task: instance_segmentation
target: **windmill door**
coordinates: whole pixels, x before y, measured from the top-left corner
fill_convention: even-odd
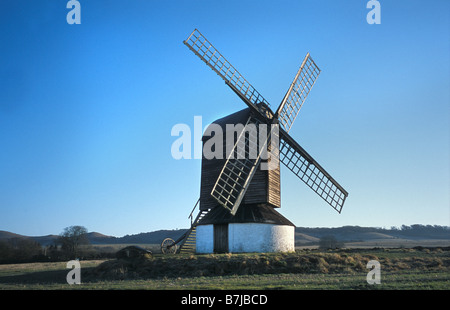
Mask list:
[[[214,252],[217,253],[227,253],[228,251],[228,224],[215,224],[214,227]]]

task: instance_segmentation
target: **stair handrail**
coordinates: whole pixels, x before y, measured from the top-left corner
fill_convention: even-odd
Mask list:
[[[190,218],[191,222],[191,227],[193,226],[193,222],[194,222],[193,218],[193,214],[196,208],[200,201],[200,198],[199,198],[193,208],[189,216],[187,217]]]

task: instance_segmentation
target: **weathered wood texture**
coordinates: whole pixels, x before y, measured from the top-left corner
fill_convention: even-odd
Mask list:
[[[228,239],[229,241],[228,234],[228,224],[215,224],[213,230],[214,228],[214,252],[217,253],[226,253],[229,251],[228,246]]]
[[[215,199],[211,196],[211,192],[218,177],[226,161],[226,124],[234,124],[241,123],[245,124],[245,121],[250,113],[249,109],[245,109],[214,122],[223,128],[223,159],[206,159],[203,154],[201,171],[200,210],[204,210],[215,207],[219,205]],[[277,168],[272,170],[261,170],[261,164],[257,169],[253,178],[249,186],[242,202],[244,204],[268,204],[273,207],[277,208],[281,206],[280,185],[280,167],[278,162]],[[203,136],[203,145],[208,140],[214,136]]]

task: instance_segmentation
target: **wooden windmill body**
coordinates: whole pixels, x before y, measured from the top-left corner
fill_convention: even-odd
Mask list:
[[[276,169],[257,169],[236,213],[232,215],[229,210],[220,205],[216,199],[211,195],[214,185],[220,174],[227,160],[226,147],[224,147],[222,159],[207,159],[203,154],[201,172],[200,211],[210,211],[199,223],[197,229],[196,251],[200,253],[247,252],[267,252],[294,251],[294,225],[274,208],[281,208],[280,183],[280,169],[279,160]],[[213,124],[219,125],[222,129],[222,145],[227,146],[226,136],[239,134],[231,130],[227,130],[227,126],[233,128],[237,125],[245,123],[252,111],[248,108],[217,120]],[[203,144],[214,137],[203,136]]]
[[[204,210],[211,209],[219,205],[217,200],[211,194],[216,181],[227,160],[226,147],[227,143],[226,138],[232,135],[236,135],[234,131],[228,130],[226,124],[230,128],[235,128],[235,126],[246,122],[251,112],[249,108],[240,111],[215,121],[213,124],[219,125],[222,129],[222,144],[223,146],[221,159],[206,159],[204,153],[202,158],[201,175],[200,210]],[[278,165],[276,169],[266,170],[260,169],[256,169],[255,173],[242,201],[243,205],[252,204],[265,204],[273,208],[277,208],[281,207],[280,185],[280,165],[278,160]],[[214,137],[207,136],[202,137],[203,143]]]
[[[308,53],[277,110],[272,111],[268,103],[215,48],[196,28],[183,43],[220,76],[248,107],[242,110],[215,121],[210,126],[220,127],[222,134],[222,156],[212,158],[205,156],[205,147],[209,145],[214,135],[206,130],[202,140],[204,149],[202,161],[201,182],[199,205],[200,212],[183,238],[188,239],[190,234],[196,233],[195,247],[196,253],[229,252],[281,252],[294,250],[294,225],[276,210],[281,207],[280,186],[280,162],[282,163],[331,206],[340,213],[348,193],[289,135],[289,131],[299,111],[321,71]],[[244,130],[231,133],[227,131],[227,125],[255,125],[257,129],[261,125],[266,125],[272,128],[262,135],[259,128],[257,132],[259,139],[257,149],[257,156],[248,156],[252,145],[251,135]],[[268,149],[275,152],[276,163],[269,169],[261,168],[271,160],[262,156]],[[225,137],[230,134],[236,137],[231,152],[227,152],[227,141]],[[246,155],[238,158],[237,153]]]

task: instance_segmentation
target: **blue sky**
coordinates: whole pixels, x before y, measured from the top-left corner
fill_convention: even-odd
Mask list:
[[[202,62],[181,43],[197,27],[215,46],[276,109],[289,86],[306,53],[310,53],[322,71],[290,133],[350,194],[342,212],[338,214],[287,169],[282,167],[282,208],[278,210],[299,227],[335,227],[346,225],[385,227],[416,224],[450,225],[450,109],[450,1],[403,1],[381,0],[381,25],[369,25],[366,21],[367,10],[365,0],[333,1],[116,1],[81,0],[81,25],[68,25],[66,1],[41,0],[35,1],[1,0],[0,6],[0,229],[27,235],[59,234],[66,226],[83,225],[89,230],[117,236],[163,229],[187,228],[189,224],[188,215],[199,196],[201,160],[176,160],[171,157],[172,127],[179,123],[194,125],[194,116],[202,116],[204,126],[216,119],[244,108],[245,104]]]

